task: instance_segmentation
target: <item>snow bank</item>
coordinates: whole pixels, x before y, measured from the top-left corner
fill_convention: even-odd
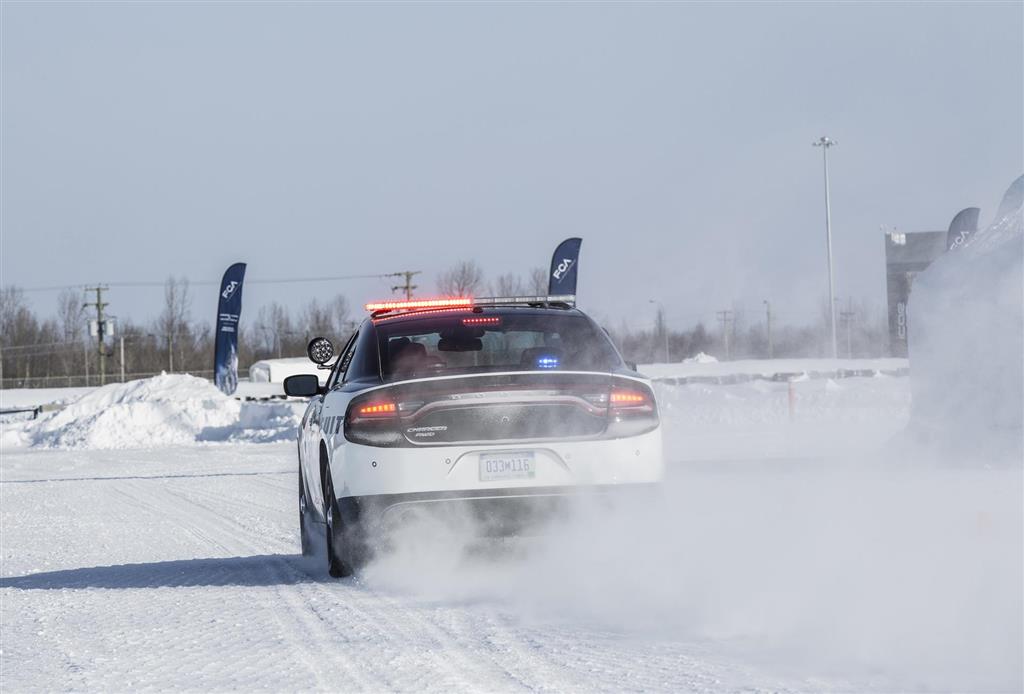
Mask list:
[[[156,447],[194,443],[198,441],[274,441],[293,437],[303,403],[282,402],[271,404],[241,402],[223,394],[210,381],[183,374],[164,375],[97,388],[76,399],[62,410],[41,416],[38,420],[4,425],[2,443],[5,448],[27,446],[59,448],[114,449]]]
[[[909,305],[909,347],[912,370],[912,437],[958,457],[969,453],[973,458],[991,462],[994,458],[1021,461],[1022,423],[1024,417],[1024,279],[1021,262],[1024,257],[1024,225],[1022,221],[1023,175],[1008,190],[994,222],[987,228],[972,235],[966,245],[946,253],[915,279]]]
[[[718,363],[718,359],[701,351],[697,355],[683,359],[682,363],[686,364],[695,363],[701,364],[710,363]]]

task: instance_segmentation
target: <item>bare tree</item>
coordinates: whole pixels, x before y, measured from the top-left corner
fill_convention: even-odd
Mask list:
[[[540,296],[547,295],[549,284],[548,272],[542,267],[536,267],[530,270],[530,291],[535,295]]]
[[[81,339],[83,335],[84,315],[83,299],[79,290],[67,288],[59,293],[57,299],[57,320],[59,339],[63,344],[60,353],[60,358],[65,374],[71,374],[82,355]]]
[[[80,291],[69,288],[66,288],[59,293],[57,299],[57,319],[62,336],[66,342],[77,342],[82,333],[83,323],[83,301]]]
[[[437,281],[437,287],[441,293],[451,296],[472,296],[477,293],[483,283],[483,273],[479,266],[473,261],[461,261],[441,274]]]
[[[164,307],[157,322],[157,330],[167,346],[168,370],[174,371],[174,347],[179,345],[179,365],[184,365],[184,339],[188,333],[188,322],[191,300],[188,280],[184,278],[177,279],[172,276],[166,280],[164,290]]]
[[[0,290],[0,338],[7,344],[17,344],[11,339],[19,316],[27,310],[23,291],[18,287],[9,284]]]
[[[28,379],[33,372],[34,350],[29,348],[32,345],[43,343],[38,320],[26,303],[21,289],[14,286],[8,286],[0,290],[0,346],[4,346],[3,357],[4,361],[0,369],[5,377],[20,376]]]
[[[300,330],[304,331],[304,337],[308,339],[317,336],[331,336],[334,332],[334,325],[333,316],[329,306],[322,305],[313,297],[302,311],[299,318]]]
[[[255,328],[262,342],[264,356],[274,356],[279,358],[285,355],[286,343],[293,341],[296,334],[292,321],[287,308],[275,302],[271,302],[271,304],[262,306],[257,313]],[[288,345],[288,352],[292,351],[292,345]]]
[[[355,327],[351,318],[350,306],[348,300],[344,295],[338,294],[329,302],[328,307],[332,315],[335,333],[333,333],[342,341]]]
[[[343,295],[339,294],[325,303],[321,303],[314,298],[303,308],[295,328],[296,334],[305,341],[317,336],[325,336],[340,341],[351,331],[349,305],[348,300]]]
[[[522,296],[528,293],[526,285],[520,277],[512,273],[506,273],[498,277],[491,285],[491,290],[492,295],[500,297]]]

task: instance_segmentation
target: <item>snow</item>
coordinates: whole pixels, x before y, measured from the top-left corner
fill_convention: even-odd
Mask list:
[[[682,385],[656,384],[658,399],[663,415],[672,425],[665,428],[665,444],[686,459],[760,459],[813,457],[833,454],[836,450],[848,453],[872,453],[901,431],[907,424],[910,398],[908,378],[877,376],[847,378],[838,380],[797,378],[792,384],[761,380],[727,385],[696,383]]]
[[[984,449],[986,462],[996,459],[1019,466],[1024,456],[1024,305],[1024,175],[1011,186],[992,225],[972,235],[966,245],[947,252],[914,280],[909,305],[909,350],[913,368],[912,383],[915,400],[912,434],[914,443],[958,456]]]
[[[51,405],[59,406],[79,398],[96,390],[100,386],[89,386],[85,387],[0,389],[0,409],[28,408]],[[280,383],[239,381],[237,389],[233,396],[237,399],[283,397],[283,389]]]
[[[33,421],[4,422],[0,440],[5,448],[30,446],[52,448],[117,449],[190,444],[203,441],[226,441],[235,440],[268,441],[292,438],[304,405],[298,402],[262,403],[244,403],[223,394],[209,381],[184,374],[165,374],[160,376],[104,386],[87,391],[58,411],[45,413]]]
[[[742,376],[769,378],[778,375],[820,374],[833,374],[843,371],[882,372],[893,374],[906,371],[909,365],[907,359],[893,358],[861,359],[761,359],[721,361],[702,353],[689,360],[668,364],[663,363],[638,365],[639,373],[655,379],[704,377],[715,378]]]
[[[641,507],[582,508],[548,538],[499,550],[464,552],[450,536],[428,533],[375,562],[359,578],[336,581],[298,555],[294,444],[194,446],[144,450],[32,450],[5,453],[0,468],[0,515],[5,537],[0,585],[0,665],[5,691],[244,690],[425,691],[866,691],[923,690],[1020,691],[1021,472],[969,470],[935,472],[924,464],[893,472],[877,465],[801,463],[674,463],[664,500]]]
[[[641,504],[580,505],[543,537],[481,547],[470,528],[422,522],[396,538],[395,546],[354,579],[329,580],[320,561],[304,560],[298,553],[294,428],[303,402],[244,402],[224,396],[206,381],[178,375],[94,389],[60,412],[5,425],[0,470],[0,677],[4,691],[240,690],[432,691],[1020,691],[1024,686],[1024,470],[950,467],[891,446],[910,415],[909,378],[883,376],[658,386],[670,465],[664,493]],[[14,431],[28,449],[7,443]]]

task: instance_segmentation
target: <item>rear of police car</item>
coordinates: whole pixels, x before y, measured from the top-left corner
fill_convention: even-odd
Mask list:
[[[485,534],[520,533],[526,521],[542,520],[563,507],[566,497],[625,494],[647,490],[661,479],[663,463],[659,413],[651,383],[626,365],[603,329],[569,303],[477,299],[470,305],[408,310],[399,302],[367,306],[374,311],[364,326],[373,336],[362,343],[377,353],[380,379],[377,386],[357,391],[344,403],[343,442],[335,447],[331,467],[339,494],[357,498],[365,521],[387,524],[423,510],[453,512],[473,518]]]

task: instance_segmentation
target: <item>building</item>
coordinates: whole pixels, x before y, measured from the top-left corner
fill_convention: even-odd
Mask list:
[[[907,232],[892,231],[885,234],[885,246],[889,340],[890,356],[908,357],[908,303],[914,277],[925,270],[933,262],[947,251],[964,246],[977,229],[980,210],[974,206],[962,210],[953,218],[947,231]]]
[[[906,357],[908,353],[907,342],[908,318],[907,306],[914,277],[925,269],[937,258],[947,251],[947,231],[903,232],[894,231],[885,233],[885,247],[890,356]]]

